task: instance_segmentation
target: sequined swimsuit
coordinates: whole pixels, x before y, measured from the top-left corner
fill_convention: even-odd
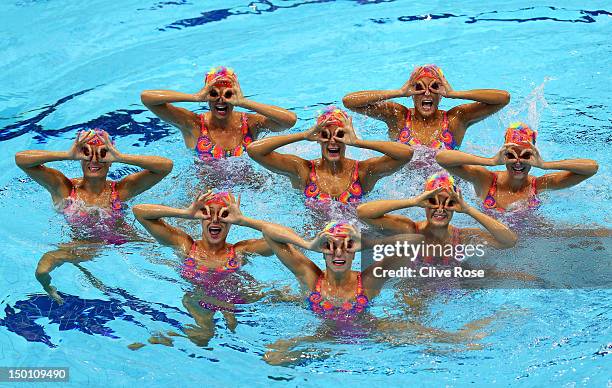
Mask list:
[[[449,129],[449,124],[446,110],[443,112],[443,119],[442,128],[435,132],[434,137],[438,136],[438,138],[434,139],[429,147],[433,149],[445,149],[452,150],[460,148],[456,142],[452,133]],[[421,141],[416,138],[412,132],[412,111],[408,109],[405,126],[400,132],[397,141],[401,143],[413,146],[416,145],[422,145]]]
[[[352,174],[351,181],[347,189],[337,196],[331,196],[330,194],[322,192],[317,182],[317,176],[315,166],[315,161],[309,161],[311,169],[309,176],[309,182],[304,189],[304,193],[307,199],[309,199],[327,202],[334,200],[344,203],[354,203],[358,202],[362,199],[363,193],[362,185],[361,185],[359,177],[359,162],[355,160],[355,168]]]
[[[118,231],[119,224],[123,219],[126,206],[121,202],[118,192],[116,182],[111,182],[110,209],[96,206],[90,206],[78,198],[77,191],[77,184],[76,180],[71,180],[72,186],[69,196],[65,201],[61,211],[69,224],[76,228],[80,238],[99,240],[112,244],[120,245],[128,241],[126,237]]]
[[[342,320],[353,319],[357,314],[361,313],[367,309],[369,305],[369,300],[363,291],[361,272],[357,276],[357,287],[355,293],[355,301],[353,302],[346,301],[340,306],[335,306],[330,301],[322,299],[321,290],[322,282],[324,278],[324,274],[319,275],[314,291],[312,291],[307,300],[310,309],[314,312],[328,319]]]
[[[253,137],[248,126],[248,119],[246,113],[241,113],[241,126],[242,140],[240,144],[234,148],[225,149],[218,145],[213,143],[205,123],[205,114],[200,115],[200,135],[197,140],[195,150],[200,160],[218,159],[236,156],[240,156],[244,154],[248,145],[253,142]]]
[[[487,209],[494,209],[500,212],[507,211],[504,208],[497,206],[495,195],[497,191],[497,187],[498,173],[494,171],[493,175],[493,179],[488,191],[486,197],[483,202],[483,206]],[[537,197],[537,178],[533,177],[530,186],[528,201],[528,206],[531,208],[536,207],[540,204],[540,200]]]
[[[241,268],[233,245],[227,249],[227,260],[224,265],[216,268],[209,268],[204,265],[197,265],[196,257],[197,253],[197,244],[194,240],[189,253],[181,265],[181,277],[200,287],[203,294],[206,298],[199,301],[198,303],[202,308],[214,311],[238,311],[238,310],[213,302],[215,300],[231,304],[244,304],[248,303],[240,293],[240,278],[227,276],[236,272]]]

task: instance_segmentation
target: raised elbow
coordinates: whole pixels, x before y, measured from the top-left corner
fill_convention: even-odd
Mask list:
[[[22,168],[22,169],[27,167],[28,163],[29,155],[29,151],[21,151],[15,154],[15,162],[18,167]]]
[[[144,219],[144,217],[146,210],[146,205],[142,204],[138,204],[132,207],[132,211],[136,219],[140,220]]]
[[[597,173],[599,168],[599,164],[595,161],[593,160],[589,160],[589,164],[590,170],[591,171],[589,175],[591,176],[596,174]]]
[[[509,92],[505,91],[501,91],[502,95],[502,105],[506,106],[510,102],[511,98],[511,94]]]
[[[343,97],[342,102],[345,107],[349,109],[351,109],[355,108],[355,107],[350,94],[347,94],[347,95]]]

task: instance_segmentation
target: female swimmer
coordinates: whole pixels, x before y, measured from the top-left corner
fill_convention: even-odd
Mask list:
[[[363,195],[373,189],[378,180],[398,170],[412,159],[413,151],[410,146],[386,141],[370,141],[359,139],[355,133],[351,120],[345,112],[334,107],[330,107],[318,117],[316,124],[305,132],[262,139],[248,146],[248,152],[252,159],[269,169],[289,177],[294,187],[303,190],[306,199],[327,202],[334,200],[344,203],[355,203],[360,201]],[[274,150],[281,147],[302,140],[315,141],[319,143],[321,148],[321,158],[309,161],[295,155],[281,154]],[[371,158],[363,161],[352,160],[344,156],[347,145],[382,152],[384,156]]]
[[[422,145],[435,149],[457,149],[461,145],[467,128],[503,108],[510,100],[510,94],[504,90],[484,89],[461,91],[453,90],[443,74],[442,70],[435,65],[423,65],[415,68],[407,82],[399,90],[379,91],[361,91],[348,94],[343,99],[344,106],[354,111],[385,122],[388,126],[390,138],[409,145]],[[448,111],[439,110],[438,106],[442,97],[471,100],[476,102],[456,106]],[[412,97],[414,109],[388,100],[400,97]]]
[[[483,200],[483,204],[486,209],[495,209],[501,212],[511,208],[517,209],[520,202],[526,202],[528,207],[535,207],[540,203],[536,195],[542,191],[563,189],[576,185],[594,175],[598,169],[598,165],[595,161],[588,159],[576,159],[546,162],[542,159],[536,146],[536,139],[537,133],[522,122],[515,122],[507,128],[505,136],[505,143],[495,156],[489,158],[477,156],[458,151],[442,151],[435,157],[439,164],[453,174],[469,181],[473,184],[477,196]],[[528,174],[532,167],[548,170],[564,170],[536,177]],[[491,171],[482,166],[495,166],[505,165],[506,171]]]
[[[171,160],[162,157],[125,154],[118,151],[106,131],[100,130],[80,131],[68,152],[56,151],[32,150],[18,152],[15,157],[16,164],[29,176],[48,191],[56,208],[63,213],[72,228],[74,241],[44,255],[40,261],[35,274],[42,286],[56,301],[61,302],[56,290],[51,284],[50,272],[67,261],[74,263],[91,259],[95,253],[91,243],[114,244],[121,244],[135,237],[123,217],[126,201],[147,190],[159,182],[172,170],[173,164]],[[70,179],[58,170],[45,166],[45,163],[64,160],[80,160],[83,177]],[[143,171],[131,174],[118,181],[107,181],[107,175],[113,162],[141,167]],[[83,249],[78,248],[83,245],[88,245]]]
[[[214,194],[210,191],[199,196],[188,208],[180,209],[160,205],[142,204],[134,206],[133,211],[137,219],[154,238],[162,244],[174,248],[182,259],[181,276],[196,286],[195,290],[186,294],[182,303],[199,325],[185,330],[189,338],[199,346],[205,346],[214,334],[214,325],[213,317],[216,311],[222,312],[231,330],[235,329],[236,321],[234,314],[237,310],[236,305],[251,303],[261,298],[260,294],[249,293],[245,283],[254,281],[240,270],[245,260],[245,256],[252,254],[269,256],[273,253],[264,239],[255,239],[243,240],[233,244],[226,241],[231,225],[231,214],[239,211],[239,198],[237,202],[230,193],[224,192]],[[197,220],[201,222],[202,230],[201,239],[195,239],[181,229],[170,225],[161,219],[170,217]],[[258,229],[257,225],[251,225],[246,218],[241,225]]]
[[[213,68],[206,76],[204,86],[198,93],[190,94],[167,90],[147,90],[142,92],[141,97],[143,104],[156,115],[180,130],[187,148],[194,149],[201,161],[242,155],[248,146],[260,133],[263,129],[278,131],[293,127],[297,118],[294,113],[278,107],[255,102],[244,97],[236,74],[230,69],[223,67]],[[186,109],[171,105],[178,102],[207,102],[210,112],[199,115]],[[256,114],[234,112],[236,106],[254,111]]]
[[[425,192],[413,198],[397,200],[383,200],[370,202],[360,205],[357,209],[357,216],[368,224],[380,229],[385,233],[397,234],[406,233],[417,233],[424,235],[426,244],[450,245],[466,244],[475,240],[488,243],[496,248],[509,248],[514,246],[517,240],[517,235],[506,226],[489,216],[466,204],[454,183],[454,179],[445,172],[440,172],[429,177],[425,185]],[[484,227],[487,231],[477,228],[459,228],[452,226],[450,222],[455,212],[464,213],[470,216]],[[420,207],[425,209],[426,221],[414,221],[407,217],[398,215],[389,215],[388,212],[411,207]],[[439,255],[436,251],[436,255],[424,255],[418,261],[427,264],[438,264],[449,265],[456,261],[456,257]]]

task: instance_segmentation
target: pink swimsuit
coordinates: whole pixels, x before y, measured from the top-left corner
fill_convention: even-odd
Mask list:
[[[72,179],[72,188],[69,197],[65,200],[65,204],[61,212],[63,213],[68,223],[73,226],[78,228],[78,232],[83,234],[82,238],[98,240],[117,245],[125,243],[127,241],[126,237],[118,233],[118,228],[119,224],[123,219],[125,206],[120,199],[116,186],[116,182],[111,182],[110,209],[93,206],[89,206],[77,197],[77,186]]]
[[[205,118],[204,114],[200,115],[200,121],[201,125],[200,130],[200,134],[196,144],[195,150],[200,160],[220,159],[235,156],[240,156],[244,154],[248,145],[253,142],[253,137],[248,126],[248,118],[246,113],[241,113],[241,125],[242,139],[241,144],[233,148],[225,149],[216,144],[213,143],[205,123]]]

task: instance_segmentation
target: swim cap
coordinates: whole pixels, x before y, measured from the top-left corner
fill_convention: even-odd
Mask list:
[[[217,193],[216,193],[209,199],[205,202],[205,205],[217,204],[221,206],[227,206],[226,202],[231,202],[230,200],[230,196],[228,192],[219,192]]]
[[[347,227],[351,225],[349,223],[336,221],[331,221],[324,227],[323,231],[331,234],[335,237],[341,238],[345,238],[348,237],[348,232]]]
[[[443,75],[442,69],[437,66],[438,65],[432,64],[425,64],[427,65],[417,66],[412,73],[410,78],[415,77],[414,82],[424,77],[427,77],[440,80]]]
[[[346,112],[341,109],[337,107],[332,105],[327,107],[324,111],[320,111],[317,120],[317,124],[320,124],[327,119],[330,118],[327,125],[343,126],[342,120],[346,120],[349,118]]]
[[[536,140],[537,132],[533,130],[526,124],[522,122],[514,122],[506,129],[505,138],[505,143],[514,143],[518,144],[525,143],[535,146]]]
[[[213,68],[206,74],[205,79],[205,84],[207,84],[214,79],[220,76],[228,78],[234,82],[237,81],[237,76],[231,68],[227,68],[223,66],[218,66],[220,67]],[[231,86],[231,84],[227,86]]]
[[[435,173],[428,177],[425,183],[425,191],[429,191],[434,190],[440,187],[448,189],[452,189],[453,191],[458,192],[458,188],[455,184],[454,178],[445,171],[442,171]]]
[[[104,130],[98,128],[94,128],[87,131],[81,131],[79,136],[82,134],[94,134],[94,136],[86,143],[89,145],[96,146],[100,146],[104,145],[103,137],[105,136],[105,135],[110,137],[108,133]]]

